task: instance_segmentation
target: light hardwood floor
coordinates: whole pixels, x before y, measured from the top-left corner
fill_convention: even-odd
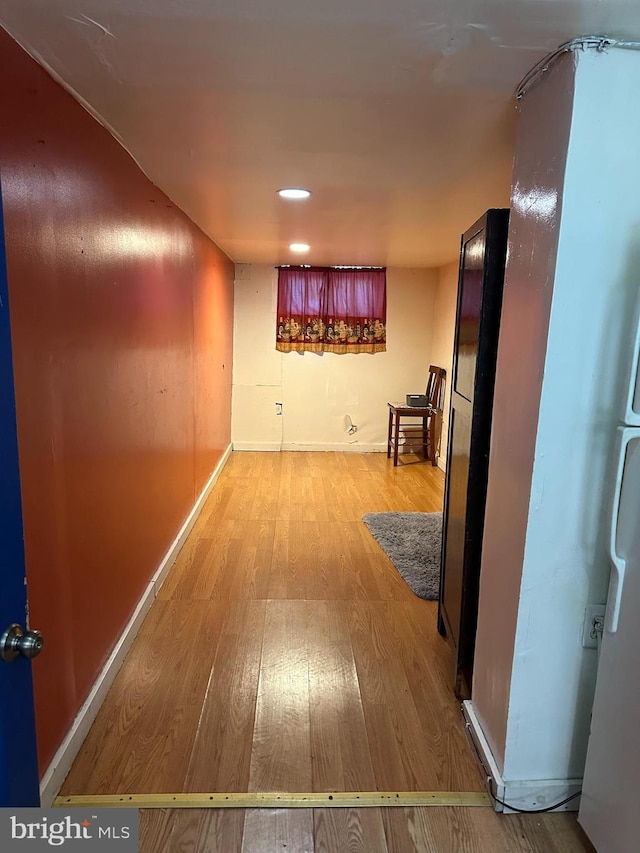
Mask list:
[[[141,630],[62,789],[62,794],[273,791],[484,790],[483,781],[464,732],[457,700],[451,691],[452,663],[450,650],[435,629],[437,604],[415,598],[361,521],[364,512],[440,510],[443,490],[443,473],[424,462],[393,467],[383,454],[292,453],[233,453]],[[143,850],[246,851],[338,851],[589,850],[571,814],[501,819],[488,809],[395,809],[351,809],[142,812]],[[554,848],[550,836],[569,839]],[[477,846],[484,835],[492,846]]]
[[[217,811],[213,810],[141,811],[141,849],[145,853],[280,853],[285,850],[291,853],[582,853],[594,851],[580,829],[573,814],[500,816],[488,808],[424,807],[419,808],[280,810]]]

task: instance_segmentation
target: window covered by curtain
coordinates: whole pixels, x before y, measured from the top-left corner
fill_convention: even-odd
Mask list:
[[[339,353],[374,353],[386,350],[386,269],[280,268],[278,278],[276,349],[283,352],[325,351]]]

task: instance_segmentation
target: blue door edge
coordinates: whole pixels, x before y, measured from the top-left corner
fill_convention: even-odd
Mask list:
[[[0,636],[14,621],[25,627],[27,620],[27,596],[18,450],[16,412],[5,244],[4,219],[2,209],[2,186],[0,181],[0,452],[2,459],[0,474]],[[40,800],[32,672],[30,660],[20,656],[10,663],[0,660],[0,806],[9,807],[40,806]]]

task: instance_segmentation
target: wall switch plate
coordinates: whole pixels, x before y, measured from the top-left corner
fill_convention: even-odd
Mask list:
[[[596,604],[594,605],[588,605],[585,609],[585,614],[583,626],[582,646],[585,648],[597,648],[598,644],[598,636],[602,637],[606,608],[606,604]]]

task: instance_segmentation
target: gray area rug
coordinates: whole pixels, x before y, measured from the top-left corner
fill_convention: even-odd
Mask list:
[[[398,512],[368,513],[363,516],[363,520],[376,540],[387,554],[398,571],[416,595],[426,600],[437,600],[439,595],[439,586],[442,522],[442,513]]]

